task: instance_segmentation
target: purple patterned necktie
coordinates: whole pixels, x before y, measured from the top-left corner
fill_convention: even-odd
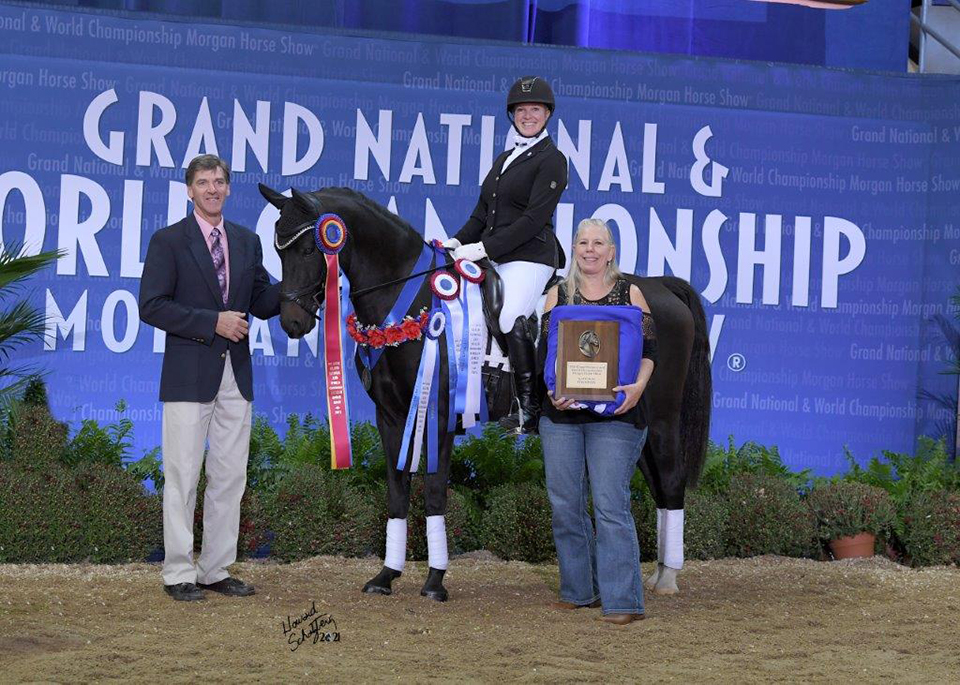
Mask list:
[[[210,234],[213,240],[210,249],[211,254],[218,281],[222,295],[223,303],[226,304],[228,298],[225,262],[225,257],[220,238],[220,231],[216,226]]]

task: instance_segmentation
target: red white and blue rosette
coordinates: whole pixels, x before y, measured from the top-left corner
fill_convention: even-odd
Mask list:
[[[454,264],[454,268],[463,278],[471,283],[479,284],[484,280],[485,276],[484,270],[471,260],[463,259],[457,259]]]
[[[459,295],[460,289],[460,284],[458,279],[450,272],[441,270],[436,272],[431,276],[430,283],[432,292],[439,298],[447,301],[456,299]]]
[[[316,244],[320,250],[329,255],[335,255],[341,251],[345,243],[347,235],[347,230],[343,219],[336,214],[328,213],[319,217],[315,224],[314,235]]]

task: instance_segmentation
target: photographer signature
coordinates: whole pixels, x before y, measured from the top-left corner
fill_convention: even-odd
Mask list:
[[[310,608],[296,619],[289,616],[282,623],[283,632],[291,651],[295,651],[303,644],[309,640],[314,644],[321,642],[340,642],[340,635],[336,622],[330,613],[318,613],[315,601],[313,601]]]

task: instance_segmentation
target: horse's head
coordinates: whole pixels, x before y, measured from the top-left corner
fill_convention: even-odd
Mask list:
[[[317,220],[324,212],[321,202],[315,194],[292,191],[293,197],[289,198],[260,183],[259,189],[264,198],[281,212],[275,227],[275,246],[282,263],[281,300],[281,326],[291,338],[299,338],[310,332],[316,323],[314,313],[324,297],[326,270],[326,264],[323,253],[316,246],[314,227]]]

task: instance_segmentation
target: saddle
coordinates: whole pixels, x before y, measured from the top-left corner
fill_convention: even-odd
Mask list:
[[[504,301],[504,293],[502,280],[488,260],[484,259],[478,263],[485,270],[485,277],[481,287],[483,302],[483,312],[489,335],[487,351],[482,369],[482,378],[490,420],[497,420],[511,413],[514,408],[516,393],[511,366],[505,351],[507,347],[505,335],[499,326],[499,319]],[[528,333],[532,340],[536,340],[539,329],[539,322],[535,312],[527,319]],[[543,290],[546,292],[563,278],[555,273]]]
[[[502,280],[487,258],[478,262],[485,272],[485,277],[481,288],[483,300],[483,311],[488,331],[502,349],[506,349],[506,343],[504,332],[499,329],[499,318],[504,300],[504,293]],[[555,272],[544,289],[544,294],[564,278]],[[536,314],[532,315],[534,333],[537,329]],[[536,339],[535,333],[532,338]]]

